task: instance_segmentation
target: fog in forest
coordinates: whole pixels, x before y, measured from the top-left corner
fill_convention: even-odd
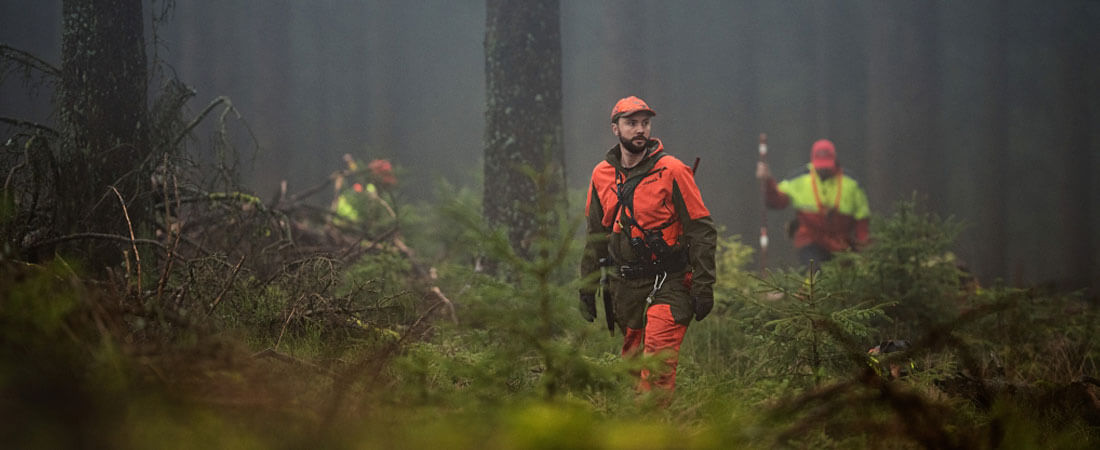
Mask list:
[[[873,214],[881,215],[916,192],[925,208],[966,224],[955,252],[987,284],[999,277],[1011,284],[1055,283],[1058,288],[1098,287],[1100,243],[1100,133],[1100,1],[955,1],[565,1],[561,5],[562,87],[565,160],[571,207],[580,214],[589,172],[615,142],[608,125],[609,109],[618,98],[638,94],[657,111],[653,132],[682,161],[702,160],[696,178],[715,221],[754,246],[762,218],[759,182],[753,177],[759,133],[768,134],[768,160],[778,178],[808,162],[811,142],[822,137],[834,140],[842,167],[868,192]],[[442,181],[468,186],[480,184],[486,120],[485,2],[472,0],[362,1],[226,1],[170,2],[169,20],[153,24],[166,2],[146,3],[148,58],[159,60],[198,93],[186,106],[191,116],[219,96],[228,96],[244,119],[231,122],[248,161],[245,185],[266,199],[286,180],[291,191],[306,189],[342,167],[345,152],[362,159],[389,158],[399,169],[401,196],[406,201],[431,201]],[[0,41],[60,66],[61,1],[0,1]],[[51,124],[50,86],[29,86],[13,75],[0,82],[0,116]],[[768,264],[792,265],[794,251],[780,229],[793,211],[767,213],[773,241]]]

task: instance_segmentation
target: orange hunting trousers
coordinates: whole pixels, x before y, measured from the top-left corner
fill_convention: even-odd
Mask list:
[[[625,335],[622,350],[622,357],[636,356],[644,340],[644,354],[649,355],[663,352],[667,355],[664,367],[652,383],[661,388],[671,392],[675,388],[676,370],[678,363],[678,354],[688,326],[675,323],[669,304],[657,304],[648,308],[644,330],[625,327]],[[647,369],[640,372],[639,392],[648,392],[651,388],[650,374]]]

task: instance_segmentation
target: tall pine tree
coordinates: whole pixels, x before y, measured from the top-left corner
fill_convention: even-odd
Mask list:
[[[56,183],[56,228],[61,232],[75,233],[92,232],[129,237],[128,213],[131,223],[139,227],[149,223],[149,172],[156,161],[147,160],[150,153],[147,96],[147,64],[143,32],[142,0],[65,0],[62,4],[63,23],[62,52],[62,76],[58,106],[63,138]],[[85,255],[93,272],[119,263],[122,259],[118,243],[104,240],[82,241],[94,243],[74,250]],[[124,201],[119,201],[111,187],[116,188]],[[125,203],[128,211],[124,214],[121,203]]]
[[[560,0],[521,1],[517,0],[486,0],[485,66],[487,89],[487,101],[484,170],[484,216],[491,225],[507,227],[510,241],[517,252],[525,255],[538,224],[537,217],[541,195],[561,196],[564,190],[564,153],[563,149],[560,14]],[[532,168],[542,181],[537,185],[524,168]]]

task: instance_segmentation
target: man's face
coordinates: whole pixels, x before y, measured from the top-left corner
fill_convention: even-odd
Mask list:
[[[619,138],[620,142],[625,149],[636,154],[644,151],[649,141],[651,130],[651,121],[652,115],[644,112],[640,112],[629,116],[619,118],[616,123],[612,123],[612,128],[613,134]]]
[[[820,169],[815,169],[820,179],[828,179],[832,177],[837,172],[835,168],[818,168]]]

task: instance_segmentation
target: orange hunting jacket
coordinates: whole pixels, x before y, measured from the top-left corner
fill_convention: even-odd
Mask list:
[[[713,298],[713,286],[715,279],[715,251],[717,235],[713,221],[702,199],[691,169],[678,159],[664,152],[663,145],[659,139],[652,139],[644,159],[634,167],[628,169],[622,168],[619,145],[614,146],[593,170],[585,208],[587,237],[581,268],[582,279],[593,280],[592,274],[599,271],[599,259],[609,257],[619,266],[637,261],[629,245],[630,237],[642,237],[644,233],[636,227],[629,227],[631,236],[626,235],[623,225],[631,217],[645,230],[660,230],[666,243],[676,249],[687,249],[692,276],[692,293],[694,297]],[[641,177],[633,194],[633,212],[620,206],[617,191],[623,183],[636,177]],[[595,293],[596,288],[593,282],[581,287],[581,293]]]

